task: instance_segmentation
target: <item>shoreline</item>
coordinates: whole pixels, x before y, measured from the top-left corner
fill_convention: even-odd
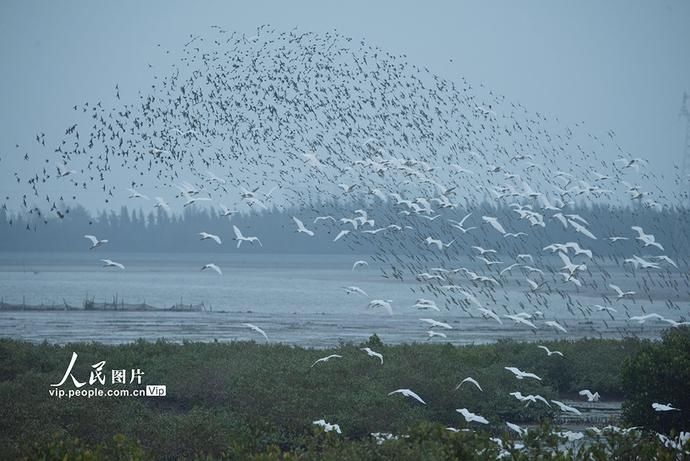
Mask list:
[[[582,339],[605,339],[624,340],[628,338],[657,340],[669,326],[661,323],[640,324],[627,321],[607,321],[608,328],[603,323],[584,320],[561,320],[569,332],[565,334],[540,324],[537,330],[504,321],[503,325],[478,317],[433,315],[429,313],[412,312],[391,316],[384,316],[371,311],[362,311],[358,316],[351,313],[274,313],[250,311],[141,311],[90,310],[28,311],[0,311],[0,337],[39,343],[45,341],[54,344],[93,342],[105,344],[129,344],[144,339],[149,342],[162,340],[179,343],[186,342],[210,343],[215,342],[266,341],[242,325],[249,322],[265,329],[271,343],[322,349],[337,346],[344,343],[358,343],[376,334],[387,344],[443,344],[464,345],[493,344],[507,340],[530,343],[549,341],[576,341]],[[445,321],[453,328],[444,331],[447,337],[428,338],[428,326],[419,320],[425,316]]]

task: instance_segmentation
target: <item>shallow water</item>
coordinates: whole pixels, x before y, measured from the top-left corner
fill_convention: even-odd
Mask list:
[[[432,294],[420,292],[421,283],[413,279],[405,282],[384,278],[368,256],[338,255],[299,255],[117,254],[87,253],[0,253],[0,297],[7,303],[82,305],[87,297],[98,302],[112,302],[114,298],[127,303],[146,303],[164,309],[178,303],[204,304],[208,312],[141,311],[137,312],[115,311],[0,311],[0,336],[58,343],[80,341],[129,342],[140,338],[201,341],[264,340],[241,323],[257,324],[268,333],[270,340],[304,346],[323,347],[336,345],[340,342],[360,342],[376,332],[386,343],[426,341],[429,328],[419,318],[430,318],[449,323],[454,329],[443,331],[448,338],[435,337],[430,341],[446,341],[458,344],[483,343],[503,338],[532,341],[563,338],[601,337],[614,338],[628,335],[655,338],[669,325],[662,322],[639,324],[627,320],[626,316],[655,311],[674,318],[688,313],[688,304],[681,302],[676,313],[664,306],[663,295],[644,301],[624,301],[614,304],[618,310],[613,319],[602,312],[587,313],[572,306],[588,306],[602,302],[595,288],[587,288],[564,296],[559,293],[528,297],[515,275],[504,279],[504,286],[491,295],[465,282],[485,306],[500,314],[523,311],[543,311],[543,320],[556,320],[569,331],[566,335],[535,320],[538,330],[503,319],[503,324],[482,318],[476,310],[452,305],[447,310],[437,297],[441,312],[415,310],[412,306],[418,297],[433,298]],[[367,308],[368,299],[392,299],[394,315]],[[127,270],[103,269],[99,259],[108,257],[125,265]],[[223,268],[224,276],[198,269],[209,261]],[[370,295],[346,294],[342,287],[355,284]],[[352,263],[360,258],[371,262],[368,268],[352,271]],[[627,273],[611,274],[612,280],[627,279]]]
[[[506,322],[502,325],[479,318],[448,319],[446,315],[405,314],[391,316],[366,312],[356,314],[291,314],[287,313],[267,314],[241,312],[231,313],[183,312],[101,312],[45,311],[41,312],[0,312],[0,329],[2,336],[33,341],[45,341],[63,344],[71,342],[92,341],[107,343],[121,343],[134,341],[141,338],[148,340],[165,339],[173,341],[223,341],[248,340],[265,341],[263,337],[241,324],[252,323],[267,331],[270,341],[310,347],[331,347],[343,342],[362,342],[375,333],[386,343],[423,342],[427,340],[427,326],[417,319],[431,317],[449,322],[453,329],[444,331],[448,338],[431,338],[435,342],[449,342],[455,344],[479,344],[495,341],[502,338],[523,341],[538,341],[568,338],[618,338],[625,334],[648,338],[658,337],[664,325],[631,326],[624,321],[608,322],[608,326],[573,321],[568,324],[568,334],[559,333],[552,329],[540,328],[534,331],[527,327],[520,327]]]

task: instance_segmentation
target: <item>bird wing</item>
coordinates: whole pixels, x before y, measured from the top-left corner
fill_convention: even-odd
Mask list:
[[[335,218],[329,215],[330,216],[317,217],[314,222],[316,223],[318,219],[319,220],[326,220],[330,219],[331,221],[336,222]]]
[[[98,240],[95,236],[91,235],[84,235],[84,237],[92,242],[92,245],[96,245],[98,242]]]
[[[551,406],[547,400],[543,397],[539,395],[537,395],[533,397],[537,400],[539,400],[546,404],[546,405],[550,407]]]
[[[598,239],[591,232],[582,225],[575,221],[571,219],[570,218],[569,222],[577,232],[581,233],[586,236],[592,239]]]
[[[483,216],[483,219],[499,232],[503,234],[507,233],[506,232],[505,230],[496,218]]]
[[[527,432],[523,428],[515,424],[509,422],[505,422],[508,427],[516,432],[521,435],[523,432]]]
[[[238,239],[243,239],[243,236],[241,232],[237,227],[236,225],[233,225],[233,230],[237,240]]]
[[[468,409],[463,408],[461,409],[457,409],[455,410],[464,416],[465,420],[469,422],[471,419],[472,413],[467,410]]]
[[[566,405],[559,401],[555,400],[551,400],[551,402],[557,405],[561,410],[565,410]]]
[[[496,313],[489,309],[484,309],[486,308],[479,307],[478,309],[482,311],[485,314],[494,319],[500,324],[502,325],[502,321]]]
[[[489,424],[489,421],[485,418],[479,415],[474,415],[474,420],[479,423],[485,424]]]
[[[565,266],[573,266],[572,262],[571,261],[568,256],[564,253],[559,251],[558,254]]]
[[[406,392],[403,392],[404,395],[412,397],[423,404],[427,405],[426,404],[426,402],[418,395],[414,392],[408,389]]]
[[[334,242],[338,240],[342,237],[346,235],[351,231],[347,230],[342,230],[335,238],[333,241],[335,241]]]
[[[553,217],[559,220],[566,229],[568,226],[568,222],[562,213],[557,213],[553,215]]]
[[[460,226],[463,226],[464,222],[473,214],[471,212],[469,213],[463,217],[459,223]]]
[[[477,381],[471,377],[467,377],[462,381],[458,387],[459,387],[466,382],[468,382],[474,384],[479,390],[483,392],[482,388],[481,387]]]
[[[557,329],[567,333],[566,329],[559,324],[555,321],[548,321],[544,323],[547,324],[545,325],[551,326]]]
[[[509,271],[510,271],[515,267],[519,266],[519,264],[518,263],[514,263],[510,265],[502,270],[501,270],[499,274],[501,275],[506,272]]]
[[[622,290],[618,286],[613,284],[609,284],[609,287],[613,289],[619,296],[622,296],[623,294]]]
[[[358,260],[353,264],[352,269],[353,270],[360,266],[361,265],[367,265],[368,267],[368,263],[366,261],[362,260]]]
[[[345,289],[351,292],[355,292],[361,294],[365,296],[369,296],[362,289],[356,286],[349,286],[351,287],[346,287]]]
[[[532,328],[537,329],[536,325],[530,321],[524,318],[522,318],[520,317],[518,321]]]
[[[244,325],[259,333],[264,336],[267,341],[270,339],[268,337],[264,330],[250,323],[245,323]]]
[[[313,365],[312,363],[312,367],[318,363],[321,362],[325,362],[331,359],[332,358],[339,358],[342,356],[335,354],[330,355],[325,357],[323,357],[315,361]]]

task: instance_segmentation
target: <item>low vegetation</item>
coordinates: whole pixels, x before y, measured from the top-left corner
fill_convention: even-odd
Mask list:
[[[624,417],[630,425],[647,427],[662,432],[667,433],[679,428],[690,430],[690,328],[673,329],[666,334],[661,342],[647,343],[634,355],[627,360],[622,370],[622,383],[626,398],[623,405]],[[651,406],[655,403],[669,404],[678,409],[665,412],[655,412]]]
[[[437,459],[493,459],[502,451],[489,436],[502,438],[513,459],[539,459],[559,448],[567,458],[588,449],[592,459],[611,459],[612,450],[625,450],[645,438],[645,447],[655,453],[672,453],[656,436],[608,434],[611,440],[566,447],[550,431],[554,410],[541,404],[526,407],[508,394],[514,391],[557,399],[576,398],[578,390],[586,388],[598,391],[607,400],[633,395],[625,386],[633,384],[623,367],[647,366],[636,362],[642,354],[657,353],[658,344],[637,340],[586,340],[544,343],[551,349],[562,351],[565,357],[548,356],[534,344],[509,342],[461,347],[444,344],[383,345],[375,335],[364,345],[344,344],[334,349],[321,350],[252,342],[230,343],[201,343],[139,342],[117,346],[78,343],[59,346],[0,339],[0,452],[9,459]],[[167,385],[166,397],[91,397],[58,398],[49,394],[65,373],[73,352],[79,355],[71,373],[88,389],[139,389],[148,384]],[[475,432],[451,432],[445,427],[468,428],[455,409],[464,407],[487,418],[493,424]],[[537,427],[525,438],[526,450],[512,450],[512,438],[506,431],[505,421]],[[143,370],[142,384],[111,384],[111,370]],[[543,380],[516,380],[504,367],[513,366],[538,374]],[[94,365],[102,361],[106,385],[87,383]],[[409,387],[426,400],[427,406],[389,391]],[[326,433],[312,422],[321,419],[340,425],[343,434]],[[378,444],[371,433],[382,432],[407,436]],[[483,393],[469,383],[455,391],[456,384],[470,375],[482,385]],[[384,355],[384,363],[365,354],[360,348],[368,346]],[[332,354],[343,356],[311,366],[318,358]],[[76,389],[70,377],[59,389]],[[664,427],[668,430],[687,429],[688,425]],[[688,330],[674,332],[688,337]]]

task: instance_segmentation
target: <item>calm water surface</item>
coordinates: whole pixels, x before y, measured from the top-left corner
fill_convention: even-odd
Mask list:
[[[547,296],[541,306],[524,305],[524,289],[507,281],[494,298],[478,295],[481,302],[501,315],[507,313],[502,305],[515,303],[515,311],[541,309],[548,320],[557,320],[569,330],[567,335],[541,325],[537,331],[505,319],[502,325],[455,306],[438,312],[417,310],[411,307],[419,297],[434,298],[427,293],[419,293],[420,283],[413,280],[403,282],[384,278],[368,256],[339,255],[131,254],[93,253],[0,253],[0,296],[5,303],[82,305],[86,298],[99,302],[146,303],[163,309],[178,303],[204,304],[208,312],[138,312],[10,311],[0,312],[0,336],[60,343],[76,341],[129,342],[139,338],[200,341],[264,340],[241,324],[248,321],[262,327],[273,341],[316,347],[332,346],[342,341],[363,341],[374,332],[390,343],[426,341],[428,328],[419,318],[432,318],[452,324],[453,330],[444,330],[448,338],[431,339],[459,344],[490,342],[502,338],[536,341],[564,337],[620,337],[623,333],[656,338],[665,324],[632,324],[624,314],[612,319],[600,311],[589,315],[566,309],[566,298],[558,294]],[[629,315],[636,315],[644,309],[667,312],[660,298],[645,303],[629,302],[623,306]],[[391,299],[395,315],[367,308],[368,299]],[[602,300],[584,290],[580,293],[570,293],[572,303],[590,306]],[[101,268],[100,258],[110,258],[125,265],[127,270]],[[199,269],[210,261],[222,267],[223,276]],[[342,287],[356,284],[370,296],[346,294]],[[370,267],[352,271],[352,263],[359,259],[369,260]],[[687,314],[689,308],[685,302],[680,309]]]

